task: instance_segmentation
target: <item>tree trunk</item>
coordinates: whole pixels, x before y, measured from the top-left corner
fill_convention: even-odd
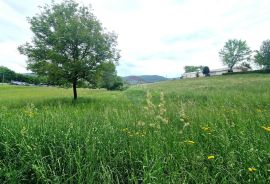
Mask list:
[[[76,90],[77,86],[77,80],[76,80],[74,81],[73,82],[73,92],[74,98],[72,99],[76,100],[77,98],[77,88]]]

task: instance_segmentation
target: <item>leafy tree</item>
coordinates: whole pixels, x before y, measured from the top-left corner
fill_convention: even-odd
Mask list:
[[[195,72],[199,70],[199,71],[202,70],[203,66],[185,66],[184,69],[186,73],[191,72]]]
[[[233,68],[237,63],[238,63],[245,60],[248,61],[249,61],[250,57],[252,52],[245,41],[235,39],[231,39],[227,41],[224,46],[223,49],[220,50],[219,54],[222,60],[223,64],[227,65],[229,68],[231,72]]]
[[[259,51],[256,51],[255,59],[255,63],[256,63],[261,66],[262,66],[266,69],[270,69],[270,40],[266,40],[265,42],[264,40],[261,46]]]
[[[101,24],[93,14],[91,8],[84,6],[80,6],[73,0],[66,0],[59,4],[53,3],[50,5],[45,5],[40,13],[29,19],[34,37],[31,43],[27,43],[19,47],[20,52],[28,57],[28,68],[39,75],[48,76],[48,79],[56,84],[63,85],[72,85],[73,89],[74,99],[77,99],[77,87],[78,81],[82,80],[91,81],[98,66],[105,62],[116,62],[119,58],[119,52],[116,48],[117,44],[116,39],[117,39],[116,35],[105,31]]]
[[[249,63],[243,62],[243,64],[242,62],[240,66],[244,67],[248,69],[252,69],[251,65]]]
[[[251,65],[248,63],[244,62],[240,64],[242,65],[238,66],[240,67],[238,68],[242,70],[242,72],[245,72],[249,70],[250,69],[252,69]]]
[[[3,82],[10,82],[10,81],[15,79],[16,75],[16,73],[8,68],[6,67],[0,66],[0,81]]]
[[[105,62],[107,63],[102,63],[98,68],[96,74],[95,81],[93,81],[96,85],[96,87],[103,88],[105,88],[109,90],[115,90],[119,89],[123,86],[123,82],[121,78],[117,76],[116,68],[114,63],[110,62]]]
[[[125,87],[125,90],[127,86],[124,87],[124,83],[123,79],[119,76],[116,76],[114,79],[113,85],[109,88],[107,89],[110,90],[123,90]]]
[[[209,76],[210,70],[208,66],[204,66],[202,72],[205,76]]]
[[[110,62],[106,62],[108,63],[102,63],[98,68],[97,76],[96,83],[97,81],[97,86],[100,87],[108,89],[109,88],[113,85],[114,81],[114,79],[117,75],[116,73],[116,69],[114,63]]]
[[[17,81],[24,82],[31,84],[39,84],[43,83],[43,84],[47,83],[47,78],[45,77],[39,76],[28,74],[23,74],[17,73],[10,69],[6,67],[0,66],[0,81],[2,82],[4,78],[4,83],[5,82],[11,82],[11,80]],[[3,76],[4,74],[4,77]]]

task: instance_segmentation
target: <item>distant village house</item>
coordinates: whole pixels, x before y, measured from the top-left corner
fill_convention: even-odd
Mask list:
[[[215,69],[211,70],[210,68],[210,76],[218,76],[229,72],[229,68],[226,67],[226,68]],[[204,76],[202,72],[201,71],[199,72],[192,72],[184,73],[182,76],[182,78],[191,78],[202,77]],[[233,67],[233,72],[241,72],[250,70],[251,69],[245,68],[243,66]]]

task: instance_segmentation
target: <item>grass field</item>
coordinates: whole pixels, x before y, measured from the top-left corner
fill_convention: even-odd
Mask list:
[[[270,183],[270,74],[251,74],[247,75],[224,76],[195,79],[179,80],[132,87],[122,92],[110,92],[103,90],[78,89],[79,98],[77,102],[72,102],[72,89],[67,89],[44,87],[30,87],[0,86],[0,183],[169,183]]]

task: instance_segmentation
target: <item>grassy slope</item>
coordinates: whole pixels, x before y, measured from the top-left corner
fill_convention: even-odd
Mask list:
[[[270,94],[270,76],[252,74],[173,81],[133,87],[123,92],[110,92],[99,90],[80,89],[78,103],[71,103],[72,91],[68,89],[29,87],[0,86],[0,183],[8,182],[59,183],[142,183],[265,183],[270,181],[270,146],[269,142],[270,134],[260,126],[270,126]],[[256,168],[256,172],[249,172],[248,168]],[[146,96],[146,91],[150,91],[151,95]],[[210,161],[207,156],[215,156]]]

